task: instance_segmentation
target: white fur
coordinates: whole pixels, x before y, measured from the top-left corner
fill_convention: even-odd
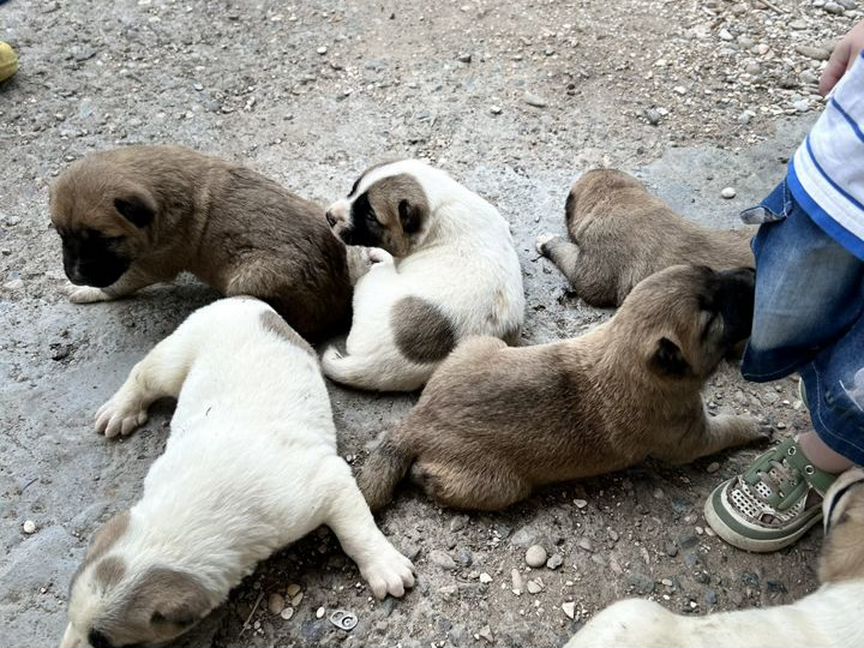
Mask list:
[[[395,344],[390,319],[393,305],[403,297],[417,296],[442,308],[454,326],[457,340],[470,335],[504,336],[518,333],[524,319],[525,304],[520,266],[507,223],[495,207],[454,180],[444,172],[417,160],[407,160],[378,167],[365,176],[352,197],[359,195],[383,177],[404,173],[413,176],[421,185],[428,199],[430,210],[429,222],[408,255],[397,259],[387,256],[386,260],[374,264],[356,283],[353,301],[353,320],[344,355],[331,346],[321,357],[324,374],[338,382],[362,388],[384,391],[412,391],[424,385],[439,363],[433,362],[419,364],[404,358]],[[350,201],[340,200],[329,209],[344,219],[350,209]]]
[[[179,397],[166,450],[153,464],[144,482],[143,498],[131,508],[129,528],[108,553],[127,562],[127,573],[139,573],[156,564],[187,571],[198,577],[211,594],[214,607],[225,600],[230,589],[252,572],[259,561],[325,523],[334,531],[346,553],[354,559],[376,597],[403,595],[405,587],[413,585],[412,563],[395,549],[379,531],[347,465],[337,454],[336,435],[329,399],[316,358],[305,349],[262,327],[259,317],[271,307],[251,298],[224,299],[197,311],[135,366],[126,382],[98,412],[96,428],[107,435],[127,434],[146,420],[146,409],[155,399],[165,396]],[[87,627],[104,603],[87,583],[89,567],[77,580],[70,603],[70,625],[62,647],[86,646]]]

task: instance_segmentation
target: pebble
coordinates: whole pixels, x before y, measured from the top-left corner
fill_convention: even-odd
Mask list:
[[[494,641],[490,626],[486,624],[478,633],[478,637],[483,638],[486,642],[491,643]]]
[[[446,552],[439,550],[434,550],[429,553],[429,559],[434,563],[440,567],[447,570],[455,570],[457,567],[456,562]]]
[[[548,106],[546,100],[539,96],[529,92],[525,94],[524,100],[528,105],[540,108]]]
[[[458,531],[463,529],[466,525],[468,520],[467,516],[460,516],[462,515],[452,518],[449,524],[450,531]]]
[[[619,540],[619,536],[618,532],[613,529],[609,528],[608,530],[607,528],[607,534],[609,538],[612,542],[616,542]]]
[[[498,115],[502,113],[502,107],[498,105],[494,105],[490,107],[490,113],[494,115]]]
[[[838,5],[839,4],[847,10],[851,10],[857,8],[857,0],[837,0]]]
[[[560,567],[563,563],[563,557],[559,554],[554,554],[546,561],[546,567],[551,570],[554,570]]]
[[[652,593],[656,587],[653,578],[639,572],[632,572],[627,579],[628,583],[633,586],[636,592],[641,595],[646,595]]]
[[[579,541],[578,544],[579,547],[588,552],[594,552],[594,547],[592,541],[588,538],[583,536]]]
[[[302,589],[301,585],[293,583],[287,587],[286,592],[287,596],[293,599]]]
[[[19,279],[14,279],[3,284],[3,288],[10,291],[15,291],[19,290],[23,288],[24,284],[23,280]]]
[[[316,611],[316,618],[319,619],[323,618],[326,612],[325,608],[322,606],[323,607],[319,607]]]
[[[683,86],[679,85],[674,87],[673,90],[676,93],[683,96],[683,95],[687,94],[687,89]]]
[[[654,108],[650,108],[645,111],[645,116],[647,120],[650,125],[655,126],[659,124],[662,118],[662,116],[660,112]]]
[[[547,560],[547,553],[544,547],[540,545],[534,545],[529,547],[525,555],[525,560],[528,565],[533,568],[538,568],[544,565]]]
[[[291,605],[295,608],[299,606],[303,599],[304,595],[302,592],[300,592],[291,598]]]
[[[524,582],[522,577],[519,571],[515,568],[511,570],[511,576],[512,590],[515,595],[520,595],[524,589]]]
[[[816,47],[805,45],[796,45],[794,49],[798,53],[804,56],[812,59],[822,61],[830,59],[830,52],[823,48]]]
[[[471,63],[472,59],[472,55],[469,53],[465,54],[462,54],[458,56],[458,61],[464,63]]]
[[[494,580],[493,579],[488,573],[484,572],[479,575],[479,581],[484,584],[488,584],[492,582]]]
[[[22,528],[24,533],[30,535],[36,532],[37,528],[35,522],[31,520],[26,520],[23,524]]]
[[[726,187],[722,189],[721,194],[722,198],[727,199],[731,199],[735,197],[737,192],[733,187]]]
[[[579,510],[584,509],[587,505],[588,504],[587,500],[583,499],[574,499],[573,503]]]
[[[279,616],[284,620],[289,620],[293,617],[294,613],[294,607],[286,607],[280,612]]]
[[[543,590],[543,586],[542,582],[533,580],[529,580],[526,585],[527,591],[531,594],[537,594]]]
[[[730,41],[735,40],[733,36],[727,29],[723,28],[718,32],[719,39],[726,41]]]
[[[717,472],[720,468],[720,464],[717,462],[712,462],[706,467],[706,471],[708,474],[712,474]]]
[[[566,616],[571,620],[575,618],[575,602],[564,602],[561,607]]]
[[[806,112],[811,108],[811,104],[808,98],[803,98],[799,100],[794,102],[793,103],[793,107],[799,112]]]
[[[834,15],[841,15],[845,13],[844,7],[836,2],[828,2],[823,6],[823,10]]]
[[[284,597],[280,594],[274,593],[269,596],[268,603],[268,608],[270,612],[274,615],[278,615],[282,613],[285,608],[286,603]]]
[[[319,46],[316,51],[320,55],[324,55],[327,53],[328,49],[326,46]]]

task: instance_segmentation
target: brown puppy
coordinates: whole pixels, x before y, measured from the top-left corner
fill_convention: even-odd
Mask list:
[[[133,146],[92,154],[70,166],[51,188],[51,218],[63,242],[64,268],[69,279],[80,288],[71,293],[72,302],[85,303],[115,299],[152,284],[173,279],[179,272],[188,271],[227,296],[251,295],[270,303],[304,338],[319,340],[350,320],[351,291],[345,246],[330,232],[322,208],[295,195],[256,172],[213,157],[175,146]]]
[[[596,475],[635,465],[650,456],[679,464],[763,437],[755,418],[705,415],[700,391],[730,348],[749,334],[753,313],[754,273],[749,268],[719,273],[706,267],[674,266],[649,277],[636,287],[613,318],[580,338],[532,347],[509,348],[500,340],[484,337],[467,338],[435,372],[408,418],[382,439],[365,464],[358,482],[373,510],[389,502],[395,486],[414,463],[412,474],[429,495],[446,505],[464,509],[498,510],[527,497],[537,486]]]
[[[702,228],[684,219],[673,211],[665,202],[649,193],[641,182],[627,174],[616,170],[599,169],[585,173],[572,187],[565,206],[565,216],[570,242],[554,235],[541,235],[537,240],[537,251],[551,260],[568,279],[576,293],[589,304],[598,307],[619,306],[636,284],[653,273],[675,264],[705,265],[716,270],[755,266],[750,246],[751,230],[720,231]]]

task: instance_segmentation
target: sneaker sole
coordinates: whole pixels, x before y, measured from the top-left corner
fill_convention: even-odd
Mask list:
[[[716,512],[712,504],[713,492],[712,496],[707,499],[703,509],[706,520],[711,528],[715,531],[720,538],[736,548],[755,553],[765,553],[777,551],[787,547],[795,543],[815,525],[822,519],[821,512],[791,534],[776,538],[768,539],[755,539],[744,535],[731,528]]]

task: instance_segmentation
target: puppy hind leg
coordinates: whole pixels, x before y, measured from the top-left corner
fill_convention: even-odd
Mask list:
[[[435,363],[427,366],[410,365],[403,359],[396,361],[381,356],[359,355],[343,355],[332,345],[321,356],[322,372],[333,381],[360,389],[383,391],[413,391],[423,386],[435,368]]]
[[[111,398],[97,410],[94,429],[108,437],[129,434],[147,421],[147,409],[154,401],[164,397],[178,397],[184,381],[194,359],[200,337],[193,315],[173,333],[159,343],[140,361],[134,366],[125,382]]]
[[[411,469],[411,479],[423,489],[429,497],[448,507],[464,510],[477,510],[494,511],[501,510],[530,496],[533,487],[509,468],[484,463],[483,468],[478,471],[477,466],[465,469],[460,466],[438,462],[417,462]]]
[[[336,535],[344,551],[358,565],[361,575],[377,598],[382,599],[388,595],[402,597],[406,589],[414,586],[414,568],[411,561],[394,548],[376,525],[371,512],[348,468],[341,459],[337,459],[341,465],[336,467],[334,480],[330,490],[329,512],[324,522]]]

